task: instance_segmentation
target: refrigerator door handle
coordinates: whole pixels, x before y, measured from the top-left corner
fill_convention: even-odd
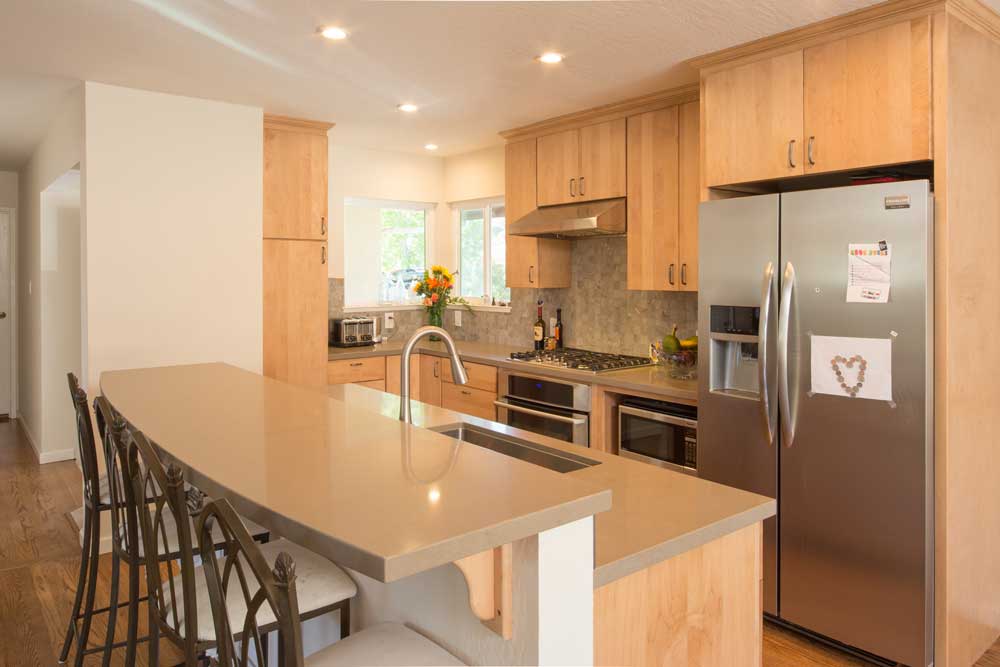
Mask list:
[[[795,271],[792,263],[788,262],[784,271],[779,306],[778,334],[777,347],[778,361],[777,365],[779,410],[782,440],[786,447],[791,447],[793,443],[795,427],[795,420],[791,410],[791,403],[788,378],[789,374],[789,357],[788,353],[790,314],[793,289],[795,281]]]
[[[767,379],[768,363],[767,359],[769,323],[774,266],[772,262],[768,262],[764,270],[761,293],[758,338],[758,372],[761,414],[764,424],[768,446],[774,445],[774,426],[771,419],[771,403]]]

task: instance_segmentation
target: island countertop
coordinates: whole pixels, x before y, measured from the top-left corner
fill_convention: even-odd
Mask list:
[[[614,455],[570,444],[548,437],[412,400],[413,423],[428,428],[463,422],[481,426],[601,462],[597,465],[566,473],[566,477],[582,480],[613,491],[612,509],[595,516],[594,584],[596,588],[776,515],[776,501],[770,498]],[[327,387],[330,396],[351,406],[390,416],[398,413],[400,397],[362,386],[346,384]]]
[[[527,362],[513,361],[509,358],[512,352],[524,351],[523,348],[494,343],[456,340],[455,343],[462,360],[483,363],[510,370],[516,370],[600,386],[626,392],[630,390],[654,395],[667,399],[679,399],[689,402],[696,402],[698,397],[698,380],[682,380],[671,377],[667,367],[657,365],[625,369],[597,374],[579,370],[559,368]],[[329,361],[380,356],[399,355],[406,338],[394,338],[386,342],[374,345],[342,348],[330,347],[328,353]],[[448,352],[442,342],[432,342],[425,339],[419,341],[414,351],[423,354],[446,357]]]
[[[182,465],[190,481],[210,495],[228,497],[240,512],[338,563],[384,582],[396,580],[608,510],[613,493],[598,481],[564,475],[411,425],[364,407],[382,395],[349,392],[339,401],[322,391],[301,388],[220,363],[104,372],[100,381],[102,393],[133,427],[141,430],[171,459]]]

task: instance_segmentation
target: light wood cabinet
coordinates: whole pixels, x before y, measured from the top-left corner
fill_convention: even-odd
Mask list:
[[[569,286],[571,277],[570,260],[570,242],[557,240],[508,235],[506,249],[506,282],[509,287],[556,288]],[[506,147],[505,182],[505,214],[508,225],[536,209],[536,177],[537,159],[535,138],[522,141],[508,143]]]
[[[324,386],[326,379],[328,324],[328,283],[325,241],[309,241],[265,239],[263,243],[263,369],[266,376],[293,383],[311,386]]]
[[[648,112],[630,117],[627,124],[628,169],[627,288],[636,290],[693,291],[697,289],[697,208],[699,200],[699,162],[698,103],[689,103]]]
[[[438,357],[427,355],[421,355],[419,377],[419,400],[424,403],[440,407],[442,403],[442,365],[445,361]]]
[[[480,417],[492,421],[496,421],[496,408],[494,404],[498,395],[494,392],[469,387],[446,382],[442,384],[442,407],[460,413]]]
[[[537,205],[550,205],[568,203],[576,200],[578,181],[581,176],[580,145],[580,131],[574,129],[537,138]]]
[[[589,201],[624,196],[626,188],[626,119],[618,119],[543,136],[537,139],[537,204],[541,206]]]
[[[333,126],[328,124],[267,115],[264,120],[263,238],[323,240],[327,237],[328,213],[327,209],[328,155],[327,131]]]
[[[401,368],[399,355],[387,356],[385,360],[386,366],[385,372],[386,384],[386,391],[397,395],[401,393]],[[410,370],[411,382],[410,380],[411,398],[414,400],[422,400],[420,393],[420,383],[421,361],[422,355],[418,354],[413,354],[410,358]]]
[[[704,178],[707,187],[794,176],[803,173],[803,57],[801,49],[732,68],[709,73],[702,78],[702,96],[704,131]]]
[[[842,170],[931,159],[931,75],[930,18],[925,16],[804,49],[804,92],[805,170],[810,173]]]
[[[372,357],[329,361],[327,365],[327,384],[359,383],[378,380],[384,380],[386,373],[386,362],[385,357]]]
[[[497,368],[493,366],[467,362],[463,362],[468,378],[467,387],[491,391],[495,393],[497,388]],[[455,383],[451,368],[451,364],[448,360],[444,360],[442,378],[444,382]]]
[[[354,383],[355,384],[379,390],[380,391],[386,391],[386,382],[383,378],[378,380],[363,381]]]
[[[630,117],[627,124],[628,148],[628,170],[627,289],[640,290],[678,290],[678,231],[679,141],[678,110],[676,106]]]

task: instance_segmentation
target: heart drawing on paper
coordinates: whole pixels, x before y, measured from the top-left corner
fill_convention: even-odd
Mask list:
[[[864,384],[865,376],[867,368],[867,361],[860,355],[855,355],[849,358],[839,355],[831,358],[831,369],[835,375],[842,389],[851,397],[855,397]],[[856,382],[853,386],[847,384],[841,365],[842,364],[848,369],[852,369],[856,363],[858,366]]]

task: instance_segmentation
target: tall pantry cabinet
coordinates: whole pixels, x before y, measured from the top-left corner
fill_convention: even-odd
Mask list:
[[[328,323],[328,255],[327,240],[328,222],[327,199],[328,156],[327,133],[333,124],[268,115],[264,116],[263,232],[263,367],[265,376],[293,383],[310,386],[326,386]]]

